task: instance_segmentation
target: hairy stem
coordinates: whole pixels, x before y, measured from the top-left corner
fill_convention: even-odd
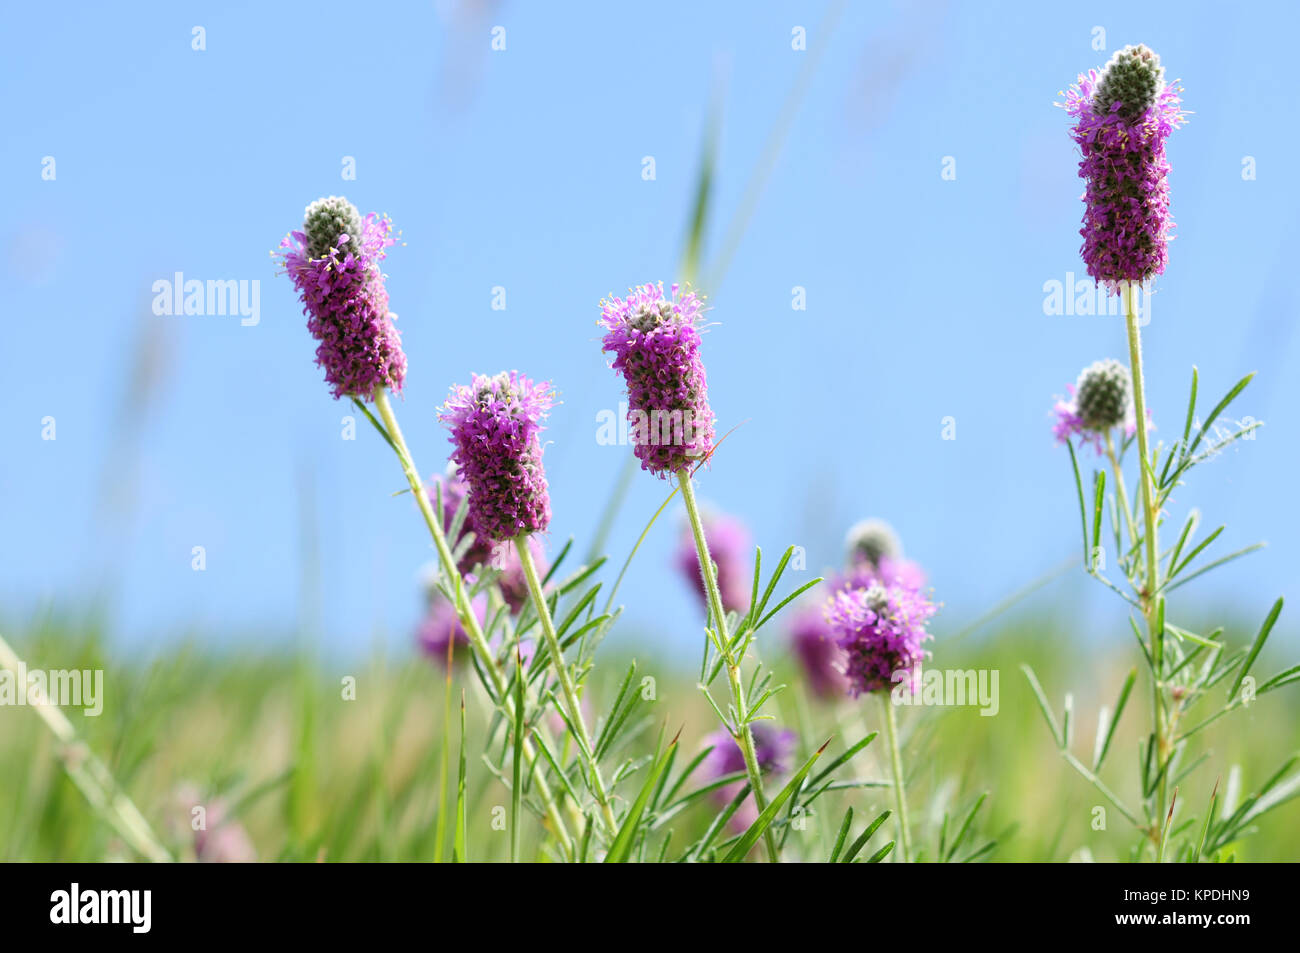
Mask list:
[[[1105,442],[1106,452],[1111,464],[1115,480],[1118,500],[1124,519],[1128,534],[1129,544],[1136,545],[1138,538],[1134,518],[1128,496],[1126,484],[1118,456],[1115,450],[1112,431],[1108,429],[1105,435]],[[1117,554],[1122,562],[1124,553]]]
[[[618,829],[608,794],[597,763],[593,746],[582,714],[580,700],[565,661],[528,543],[528,535],[519,535],[514,541],[534,607],[538,615],[552,665],[557,677],[570,721],[577,735],[581,757],[584,761],[606,830],[612,838]]]
[[[899,744],[895,709],[889,692],[881,692],[879,696],[883,707],[888,749],[890,754],[891,770],[898,819],[900,851],[903,862],[909,861],[911,856],[910,832],[905,793],[905,784]]]
[[[384,388],[376,388],[374,401],[392,442],[414,498],[423,516],[439,556],[444,573],[454,584],[454,602],[457,613],[484,671],[491,682],[492,695],[507,723],[513,723],[513,704],[504,675],[495,660],[481,626],[471,607],[465,585],[448,544],[440,521],[435,515]],[[566,824],[545,778],[543,765],[533,775],[537,791],[551,820],[557,838],[566,854],[573,856],[573,844]],[[530,740],[525,739],[520,747],[531,769],[538,757]]]
[[[1161,683],[1163,668],[1163,633],[1159,630],[1157,593],[1159,586],[1158,512],[1147,432],[1147,420],[1140,333],[1134,301],[1136,284],[1128,281],[1123,289],[1137,437],[1140,462],[1139,480],[1145,527],[1146,583],[1141,600],[1151,649],[1153,688],[1153,716],[1158,772],[1164,765],[1169,755],[1169,744],[1163,714],[1163,691]],[[1167,771],[1163,771],[1157,787],[1154,817],[1155,830],[1159,831],[1164,823],[1167,791]]]
[[[722,656],[727,672],[737,723],[732,731],[742,752],[751,789],[759,813],[768,807],[748,717],[744,686],[741,676],[740,660],[735,658],[726,627],[726,617],[697,503],[695,498],[689,468],[683,468],[677,474],[691,527],[708,602],[716,631],[715,645]],[[769,860],[773,862],[779,861],[779,854],[770,827],[764,831],[763,838]]]

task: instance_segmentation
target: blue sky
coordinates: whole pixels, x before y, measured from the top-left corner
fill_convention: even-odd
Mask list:
[[[147,648],[193,632],[215,643],[292,637],[306,603],[333,649],[407,645],[419,610],[416,573],[430,551],[395,462],[368,427],[342,441],[344,406],[329,399],[292,288],[267,255],[315,197],[336,193],[391,216],[403,235],[386,266],[411,368],[399,416],[422,470],[440,470],[448,447],[434,413],[451,383],[508,367],[554,381],[561,392],[546,457],[553,493],[552,543],[589,537],[628,448],[598,445],[596,417],[622,397],[598,345],[597,300],[639,282],[676,277],[710,97],[722,106],[716,191],[700,285],[713,307],[705,347],[713,404],[723,430],[742,423],[699,482],[702,498],[747,520],[767,552],[803,545],[811,572],[838,562],[844,529],[866,515],[892,520],[945,603],[936,632],[953,631],[1078,550],[1078,518],[1065,452],[1051,443],[1048,410],[1085,363],[1125,350],[1121,319],[1043,314],[1044,283],[1084,273],[1077,253],[1081,187],[1057,92],[1124,43],[1147,42],[1182,81],[1192,121],[1169,140],[1177,235],[1145,335],[1150,399],[1161,436],[1179,428],[1193,362],[1211,400],[1251,369],[1261,372],[1236,411],[1267,423],[1258,438],[1201,469],[1175,499],[1176,520],[1193,500],[1232,549],[1263,537],[1271,548],[1188,589],[1187,605],[1256,619],[1276,595],[1296,595],[1295,471],[1300,459],[1294,266],[1300,199],[1290,53],[1300,14],[1282,2],[1235,10],[1203,4],[850,4],[830,28],[825,4],[370,4],[156,4],[123,10],[87,4],[13,8],[4,35],[1,245],[9,295],[0,365],[11,392],[0,421],[0,625],[50,608],[77,613],[97,591],[111,590],[114,637]],[[655,529],[625,582],[628,638],[696,649],[699,610],[669,565],[679,513]],[[179,271],[188,278],[260,281],[260,320],[151,314],[152,284]],[[817,66],[725,273],[707,267],[727,243],[765,144],[809,57]],[[1038,594],[1038,606],[1068,606],[1091,636],[1124,631],[1120,605],[1077,575]],[[608,547],[619,563],[669,488],[639,473]],[[206,547],[207,570],[190,569],[195,545]],[[806,311],[791,309],[794,287],[806,289]],[[55,418],[56,440],[41,440],[43,418]],[[955,418],[956,440],[942,440],[943,418]],[[494,26],[504,27],[505,50],[491,50]],[[506,289],[506,310],[491,309],[496,286]],[[791,49],[799,25],[809,49]]]

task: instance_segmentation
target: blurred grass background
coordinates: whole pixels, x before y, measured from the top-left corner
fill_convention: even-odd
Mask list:
[[[66,712],[178,858],[194,858],[185,789],[198,791],[203,804],[225,803],[230,818],[244,828],[259,860],[418,861],[437,858],[437,776],[444,743],[451,745],[453,791],[459,731],[441,723],[446,684],[441,668],[414,654],[389,658],[377,653],[350,663],[315,658],[311,652],[212,651],[210,637],[132,657],[109,651],[106,633],[91,619],[44,617],[29,621],[11,640],[30,668],[104,668],[106,703],[101,717]],[[1106,802],[1058,756],[1018,666],[1032,664],[1059,713],[1065,691],[1074,692],[1076,754],[1091,752],[1098,705],[1111,705],[1135,659],[1128,645],[1085,646],[1069,633],[1068,620],[1030,610],[1002,618],[971,638],[935,639],[932,667],[998,669],[1001,710],[985,718],[976,707],[903,710],[902,725],[916,839],[932,857],[944,811],[960,816],[981,792],[989,792],[969,847],[998,841],[986,859],[1001,861],[1125,860],[1136,837],[1118,812],[1109,809],[1106,831],[1093,831],[1093,807]],[[94,861],[132,858],[129,851],[65,776],[57,743],[31,709],[0,706],[0,859],[7,861]],[[1300,694],[1285,689],[1210,727],[1199,742],[1211,755],[1183,784],[1179,797],[1193,813],[1203,810],[1215,781],[1239,764],[1245,794],[1300,747]],[[499,821],[510,802],[508,790],[481,761],[488,707],[470,671],[455,673],[453,692],[466,691],[468,719],[468,852],[471,860],[506,860],[510,837]],[[777,698],[780,721],[799,732],[801,757],[829,738],[832,756],[879,726],[879,708],[868,698],[829,706],[807,700],[775,631],[759,649],[792,687]],[[694,688],[693,661],[640,652],[639,669],[656,679],[654,713],[623,757],[650,753],[659,729],[682,730],[685,754],[693,754],[717,722]],[[888,788],[834,791],[787,841],[788,859],[825,859],[846,805],[862,823],[890,806]],[[1137,805],[1135,743],[1148,729],[1149,692],[1139,683],[1102,776],[1124,801]],[[1237,847],[1238,861],[1291,861],[1300,857],[1300,803],[1292,802],[1265,819],[1260,832]],[[631,658],[617,629],[603,650],[589,689],[600,712]],[[671,820],[673,843],[683,847],[707,824],[716,808],[702,804]],[[850,764],[849,775],[861,779],[884,779],[883,744],[872,744]],[[1281,667],[1289,639],[1283,632],[1255,669],[1264,676]],[[537,820],[528,816],[523,832],[523,857],[540,857]],[[342,683],[349,676],[356,678],[356,700],[343,700]],[[1250,639],[1250,625],[1227,628],[1232,642]],[[618,790],[626,798],[640,787],[635,777]],[[872,841],[873,850],[892,836],[887,825]]]

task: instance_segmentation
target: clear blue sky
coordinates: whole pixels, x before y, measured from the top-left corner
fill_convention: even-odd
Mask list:
[[[1259,438],[1200,470],[1176,500],[1175,517],[1194,499],[1231,548],[1265,537],[1272,548],[1209,579],[1194,602],[1259,619],[1277,594],[1297,595],[1295,472],[1300,463],[1294,263],[1300,207],[1292,50],[1300,19],[1293,4],[852,4],[828,33],[824,4],[516,4],[24,4],[9,9],[0,47],[3,62],[0,238],[8,293],[0,365],[9,393],[0,422],[0,625],[49,607],[76,612],[99,587],[112,586],[115,636],[145,647],[196,631],[215,642],[292,635],[303,600],[303,525],[319,536],[318,611],[330,647],[368,647],[378,634],[403,647],[418,616],[417,569],[430,552],[394,460],[368,428],[343,442],[340,421],[351,407],[330,400],[294,293],[267,255],[315,197],[339,193],[393,218],[405,241],[388,258],[389,287],[411,366],[400,419],[426,474],[442,468],[448,446],[434,414],[451,383],[508,367],[553,380],[564,396],[549,429],[554,541],[589,535],[628,448],[598,446],[595,418],[622,394],[598,347],[597,300],[640,281],[675,278],[711,92],[720,91],[723,125],[706,261],[721,249],[769,133],[808,58],[822,57],[723,280],[700,285],[714,307],[705,344],[713,404],[724,429],[745,421],[700,480],[702,497],[746,519],[767,551],[802,544],[812,571],[838,562],[844,528],[868,514],[891,519],[946,603],[936,631],[953,630],[1078,549],[1078,520],[1065,452],[1051,443],[1048,410],[1085,363],[1124,351],[1119,319],[1043,314],[1044,282],[1084,272],[1077,256],[1081,188],[1057,92],[1124,43],[1147,42],[1184,83],[1192,121],[1169,141],[1177,235],[1146,336],[1151,401],[1163,437],[1179,428],[1192,363],[1212,400],[1250,369],[1262,373],[1237,409],[1267,423]],[[668,563],[678,530],[673,520],[656,528],[625,583],[629,633],[695,651],[699,611]],[[151,284],[180,271],[188,278],[261,280],[260,324],[243,328],[235,317],[153,316]],[[1121,605],[1077,576],[1038,595],[1039,605],[1084,606],[1091,634],[1123,630]],[[668,487],[641,473],[611,539],[619,563]],[[142,346],[158,372],[144,410],[121,417]],[[207,571],[190,570],[194,545],[206,547]],[[793,27],[806,28],[808,51],[791,50]],[[807,311],[791,310],[793,287],[806,288]],[[943,417],[956,418],[957,440],[940,439]],[[491,310],[493,286],[506,288],[506,311]],[[343,156],[355,157],[356,181],[341,179]],[[1256,158],[1257,179],[1242,180],[1243,156]],[[44,417],[55,417],[57,440],[41,440]],[[495,25],[505,27],[506,50],[490,49]],[[192,50],[193,26],[204,27],[206,50]],[[654,156],[656,179],[642,179],[642,157]],[[945,155],[955,158],[956,179],[940,177]],[[55,179],[42,180],[43,157],[55,158]]]

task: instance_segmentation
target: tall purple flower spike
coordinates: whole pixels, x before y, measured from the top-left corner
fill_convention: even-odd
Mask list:
[[[1116,294],[1122,282],[1142,282],[1163,272],[1168,261],[1167,247],[1174,224],[1170,212],[1167,176],[1171,168],[1165,154],[1165,139],[1185,121],[1177,82],[1166,86],[1157,55],[1139,45],[1118,51],[1102,71],[1091,70],[1066,92],[1063,107],[1075,121],[1070,133],[1082,153],[1078,173],[1086,182],[1082,256],[1090,276]]]
[[[700,353],[701,338],[698,324],[702,313],[702,299],[692,292],[679,295],[675,284],[666,298],[661,284],[645,284],[631,290],[626,299],[614,297],[601,301],[601,324],[607,329],[601,348],[616,355],[611,367],[621,373],[626,382],[634,451],[643,468],[665,479],[707,457],[714,444],[714,416],[709,405],[706,374]]]
[[[544,532],[551,516],[548,487],[542,462],[541,423],[552,407],[553,395],[548,383],[537,384],[513,370],[493,376],[473,375],[472,384],[454,386],[438,418],[451,429],[452,459],[469,488],[469,517],[477,534],[493,545],[507,542],[520,535]]]
[[[308,317],[308,329],[318,342],[315,362],[325,370],[325,377],[335,399],[346,396],[370,401],[379,386],[401,391],[407,364],[389,306],[381,264],[393,242],[391,222],[372,213],[362,218],[348,200],[332,196],[310,205],[303,230],[290,233],[281,243],[277,257],[299,293]]]

